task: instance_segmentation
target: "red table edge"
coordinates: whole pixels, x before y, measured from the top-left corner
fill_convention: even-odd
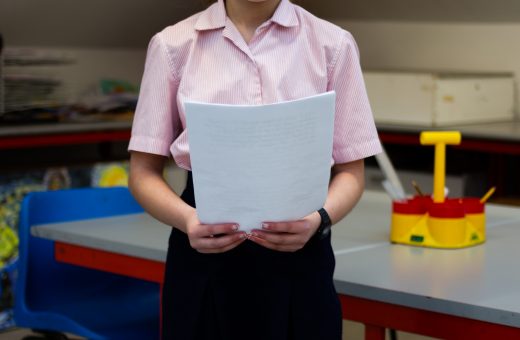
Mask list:
[[[128,129],[124,130],[116,130],[85,132],[67,133],[60,133],[20,136],[6,136],[0,137],[0,149],[9,149],[39,147],[78,144],[87,144],[103,142],[120,141],[128,141],[132,132]],[[468,137],[463,139],[460,145],[453,147],[461,149],[492,153],[498,153],[514,155],[520,155],[520,144],[516,141],[479,139],[477,138]],[[419,133],[380,131],[379,136],[382,142],[390,144],[413,145],[419,145]]]
[[[79,246],[61,242],[55,242],[55,258],[58,262],[70,264],[92,269],[104,271],[152,282],[162,284],[164,277],[164,272],[165,266],[163,262],[139,258],[86,247]]]
[[[341,294],[338,294],[341,304],[343,319],[362,323],[366,325],[365,340],[384,340],[386,328],[433,337],[445,339],[469,340],[490,339],[505,339],[520,338],[520,328],[471,319],[408,307]],[[165,266],[163,262],[138,258],[55,241],[55,259],[60,262],[113,273],[153,282],[159,283],[162,291],[162,286]]]
[[[520,339],[520,328],[503,325],[451,315],[403,306],[346,295],[339,293],[342,309],[343,319],[362,323],[366,325],[365,340],[384,340],[385,328],[397,330],[442,339],[472,340],[487,339]]]
[[[131,130],[114,130],[112,131],[80,132],[70,133],[62,133],[20,136],[6,136],[0,137],[0,149],[13,149],[39,147],[54,146],[77,144],[93,144],[103,142],[128,141],[131,135]]]
[[[466,150],[514,155],[520,155],[520,144],[518,141],[498,140],[492,140],[480,139],[469,137],[465,138],[464,135],[460,145],[454,145],[450,147]],[[393,132],[395,133],[384,131],[386,132],[379,132],[379,138],[383,143],[405,145],[420,145],[419,137],[419,133],[413,133]]]

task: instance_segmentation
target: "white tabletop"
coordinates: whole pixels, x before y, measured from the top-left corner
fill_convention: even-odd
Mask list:
[[[107,251],[159,261],[165,261],[169,235],[171,227],[160,222],[145,213],[60,223],[48,224],[32,227],[31,235]],[[333,248],[337,254],[356,250],[387,243],[388,235],[389,218],[391,203],[387,195],[379,192],[373,192],[367,191],[352,213],[334,227],[333,235]]]
[[[470,248],[454,250],[442,250],[393,245],[388,242],[391,204],[390,199],[383,193],[367,191],[353,212],[333,228],[333,246],[336,256],[335,285],[340,293],[502,324],[520,327],[520,266],[515,262],[520,256],[520,209],[493,205],[487,205],[487,240],[485,244]],[[152,260],[165,261],[170,227],[158,222],[145,213],[100,219],[36,226],[31,229],[33,235],[45,238]]]
[[[354,212],[343,221],[344,228],[335,227],[333,240],[336,256],[335,284],[338,292],[353,296],[485,321],[517,327],[520,327],[520,267],[517,262],[520,257],[520,209],[488,204],[486,208],[487,226],[487,240],[485,244],[469,248],[452,250],[435,249],[389,244],[389,232],[390,200],[384,195],[371,192],[367,192]]]
[[[35,236],[76,245],[152,260],[165,262],[168,243],[171,227],[156,220],[149,215],[144,213],[135,214],[104,218],[92,219],[61,223],[40,225],[31,228],[31,234]]]

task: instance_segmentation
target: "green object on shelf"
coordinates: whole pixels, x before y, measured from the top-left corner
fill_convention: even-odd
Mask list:
[[[138,93],[138,87],[126,81],[120,80],[102,79],[100,82],[101,92],[105,95],[121,93]]]

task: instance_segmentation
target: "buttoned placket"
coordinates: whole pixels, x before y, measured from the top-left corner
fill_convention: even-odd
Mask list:
[[[222,34],[226,38],[231,42],[247,56],[251,66],[254,70],[256,77],[253,79],[256,91],[253,95],[253,102],[258,105],[263,104],[263,95],[261,71],[253,52],[255,48],[260,42],[259,36],[265,32],[271,23],[270,20],[265,22],[256,29],[253,36],[248,44],[231,20],[227,18],[225,27]]]

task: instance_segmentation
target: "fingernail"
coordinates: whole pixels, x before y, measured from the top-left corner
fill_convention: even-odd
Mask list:
[[[240,235],[240,239],[244,239],[247,238],[247,235],[243,233],[243,234]]]
[[[255,232],[251,232],[251,234],[250,235],[254,237],[257,237],[259,235]]]
[[[269,224],[265,223],[262,223],[262,228],[265,229],[269,229]]]
[[[240,228],[239,227],[236,223],[235,226],[234,224],[232,228],[235,232],[236,231]]]

